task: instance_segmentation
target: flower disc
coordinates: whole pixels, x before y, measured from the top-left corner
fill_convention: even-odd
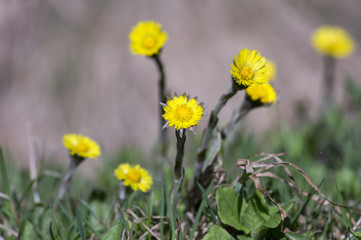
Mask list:
[[[88,158],[96,158],[100,156],[101,154],[100,148],[98,144],[96,142],[89,138],[85,136],[83,136],[79,134],[67,134],[63,136],[63,143],[65,148],[69,149],[70,153],[70,155],[75,155],[75,154],[81,157]]]
[[[163,106],[163,109],[166,113],[161,116],[166,120],[169,127],[174,126],[177,130],[190,128],[193,126],[197,125],[201,118],[202,118],[204,109],[203,110],[202,104],[198,104],[197,100],[195,98],[189,99],[184,94],[178,98],[176,95],[174,98],[168,100],[166,105]]]
[[[136,165],[133,167],[126,163],[127,164],[122,164],[117,167],[118,168],[114,170],[116,176],[119,180],[123,180],[125,186],[129,186],[131,187],[133,191],[137,191],[138,189],[144,192],[145,192],[151,188],[152,182],[152,178],[145,169],[141,168],[140,165]]]
[[[137,54],[147,56],[151,56],[158,53],[165,43],[168,37],[166,32],[161,30],[161,24],[153,21],[148,21],[146,22],[140,22],[134,27],[129,35],[130,43],[130,49],[133,54]]]
[[[311,38],[311,42],[313,46],[319,53],[336,58],[342,58],[346,57],[352,53],[354,49],[354,43],[352,39],[347,32],[343,29],[339,27],[333,26],[322,26],[315,30]]]
[[[260,84],[267,83],[270,79],[270,71],[268,67],[266,67],[266,62],[267,64],[266,58],[261,55],[257,50],[252,50],[247,49],[240,50],[238,56],[238,60],[235,56],[234,59],[233,64],[231,64],[232,71],[231,72],[232,77],[234,78],[239,85],[248,86],[255,84]]]

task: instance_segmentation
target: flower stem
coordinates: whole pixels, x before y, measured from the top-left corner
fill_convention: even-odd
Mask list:
[[[171,194],[171,204],[173,209],[173,213],[175,217],[177,203],[180,195],[179,193],[181,188],[182,182],[184,175],[184,169],[182,165],[184,156],[184,147],[186,139],[186,129],[182,129],[184,130],[177,130],[175,131],[177,142],[177,152],[175,160],[174,176],[174,180],[172,189]]]
[[[157,66],[160,76],[158,84],[159,92],[159,101],[163,103],[166,103],[166,88],[165,75],[163,65],[159,54],[156,54],[152,56]],[[161,143],[161,155],[164,157],[167,149],[166,128],[164,130],[163,127],[166,123],[165,119],[161,116],[165,113],[161,105],[160,108],[160,130],[159,134]]]
[[[336,61],[335,58],[328,56],[324,56],[324,80],[323,87],[324,91],[323,96],[321,108],[321,112],[324,113],[327,111],[332,104],[333,100],[333,94],[335,82],[335,65]]]
[[[226,126],[222,131],[222,139],[226,139],[236,126],[239,121],[248,114],[250,110],[258,106],[261,106],[262,104],[261,105],[257,105],[253,104],[251,100],[246,96],[244,102],[238,107],[236,111],[233,115],[232,120]]]
[[[214,128],[216,127],[218,120],[218,115],[220,111],[225,105],[231,97],[232,98],[236,93],[240,89],[236,87],[234,83],[233,83],[231,88],[224,94],[221,97],[215,108],[211,113],[207,128],[204,131],[201,138],[201,142],[200,145],[197,150],[197,160],[195,164],[194,176],[193,177],[192,188],[194,188],[199,180],[202,172],[203,166],[205,162],[209,144],[212,138]]]
[[[71,160],[69,170],[62,180],[61,186],[57,195],[57,199],[58,201],[62,200],[67,192],[71,185],[72,179],[74,175],[77,166],[85,159],[76,155],[72,155],[74,156],[71,156]]]

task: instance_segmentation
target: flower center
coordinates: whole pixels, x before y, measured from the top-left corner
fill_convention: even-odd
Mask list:
[[[89,147],[85,144],[83,142],[79,142],[75,147],[76,151],[79,152],[85,152],[89,150]]]
[[[248,66],[244,66],[240,71],[240,74],[243,79],[248,80],[252,79],[252,78],[254,74],[252,67]]]
[[[136,169],[132,169],[128,172],[127,177],[127,178],[131,180],[133,182],[139,182],[141,177],[140,172]]]
[[[143,46],[148,49],[149,49],[153,48],[156,44],[156,39],[152,36],[147,36],[143,41]]]
[[[175,111],[175,115],[176,119],[183,122],[188,121],[190,120],[193,115],[193,110],[189,107],[187,105],[183,104],[183,105],[178,106]]]

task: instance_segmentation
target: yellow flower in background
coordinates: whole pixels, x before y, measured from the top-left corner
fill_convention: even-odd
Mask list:
[[[277,69],[276,65],[273,61],[267,60],[267,62],[265,66],[268,70],[270,77],[270,81],[274,80],[276,78],[277,74]]]
[[[267,63],[266,58],[261,55],[257,50],[249,50],[247,48],[239,51],[238,58],[234,57],[233,64],[231,64],[232,71],[230,71],[232,76],[237,82],[239,85],[248,86],[255,84],[261,84],[269,82],[270,76],[269,68],[265,67],[266,63]]]
[[[65,148],[69,149],[70,153],[70,155],[77,155],[84,158],[96,158],[100,156],[101,154],[100,148],[98,144],[96,142],[89,138],[85,136],[83,136],[79,134],[67,134],[63,136],[63,143]]]
[[[145,169],[141,168],[140,165],[136,165],[133,167],[126,163],[127,164],[122,164],[117,167],[114,171],[116,176],[119,180],[123,180],[125,186],[129,186],[131,187],[133,191],[137,191],[138,189],[144,192],[145,192],[151,188],[152,182],[152,178]]]
[[[352,53],[354,49],[354,43],[352,39],[349,35],[343,28],[335,26],[321,26],[312,33],[311,40],[311,44],[319,53],[336,58],[342,58],[346,57]]]
[[[259,101],[262,103],[268,104],[272,104],[276,102],[277,96],[277,95],[272,85],[268,84],[263,84],[261,85],[253,85],[249,86],[246,90],[247,95],[254,101]]]
[[[137,54],[147,56],[151,56],[158,53],[168,39],[167,33],[165,31],[161,31],[161,24],[153,21],[147,21],[145,22],[139,22],[132,30],[129,35],[130,43],[130,49],[133,54]]]
[[[197,125],[200,120],[203,116],[204,109],[203,108],[203,103],[198,104],[196,97],[191,99],[184,94],[182,96],[178,97],[175,95],[173,99],[168,99],[167,104],[160,103],[163,107],[165,114],[162,115],[167,122],[165,126],[169,126],[170,127],[174,126],[176,130],[191,128],[196,125]]]

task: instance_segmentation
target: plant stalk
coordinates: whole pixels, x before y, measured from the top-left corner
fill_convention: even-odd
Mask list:
[[[323,95],[321,106],[321,112],[324,113],[327,111],[332,104],[334,99],[333,100],[333,96],[335,81],[335,69],[336,59],[332,57],[328,56],[324,56],[323,63],[324,61],[323,87],[324,90]]]
[[[166,86],[164,69],[163,64],[160,58],[160,53],[159,53],[152,56],[157,66],[160,76],[158,84],[159,93],[159,101],[163,103],[166,103],[167,99],[166,94]],[[167,136],[166,138],[167,128],[163,129],[163,127],[166,123],[165,119],[162,116],[164,113],[163,107],[161,105],[159,109],[160,123],[159,134],[161,145],[161,155],[164,157],[166,153],[167,147]]]
[[[244,102],[237,108],[236,112],[234,112],[232,119],[226,126],[222,131],[222,139],[225,140],[230,134],[234,129],[240,120],[246,116],[249,112],[249,111],[257,106],[253,104],[251,100],[246,96]]]
[[[216,127],[218,120],[218,115],[220,111],[225,105],[228,101],[231,98],[238,92],[239,88],[233,83],[231,88],[224,94],[221,97],[215,108],[211,113],[208,124],[202,135],[200,145],[197,150],[197,160],[195,164],[195,166],[193,180],[191,188],[194,188],[199,180],[201,175],[202,171],[206,158],[206,154],[208,150],[209,143],[211,142],[214,128]]]
[[[85,159],[82,157],[77,156],[79,155],[73,155],[70,157],[71,159],[69,170],[62,180],[61,186],[57,195],[57,199],[58,201],[62,200],[67,192],[71,185],[72,179],[76,170],[77,166]]]
[[[182,165],[184,156],[184,147],[186,139],[186,129],[182,129],[184,130],[175,130],[176,137],[177,141],[177,152],[175,160],[174,176],[174,180],[172,189],[171,194],[171,203],[173,210],[173,215],[176,216],[176,208],[178,200],[180,195],[180,191],[184,175],[184,169]]]

